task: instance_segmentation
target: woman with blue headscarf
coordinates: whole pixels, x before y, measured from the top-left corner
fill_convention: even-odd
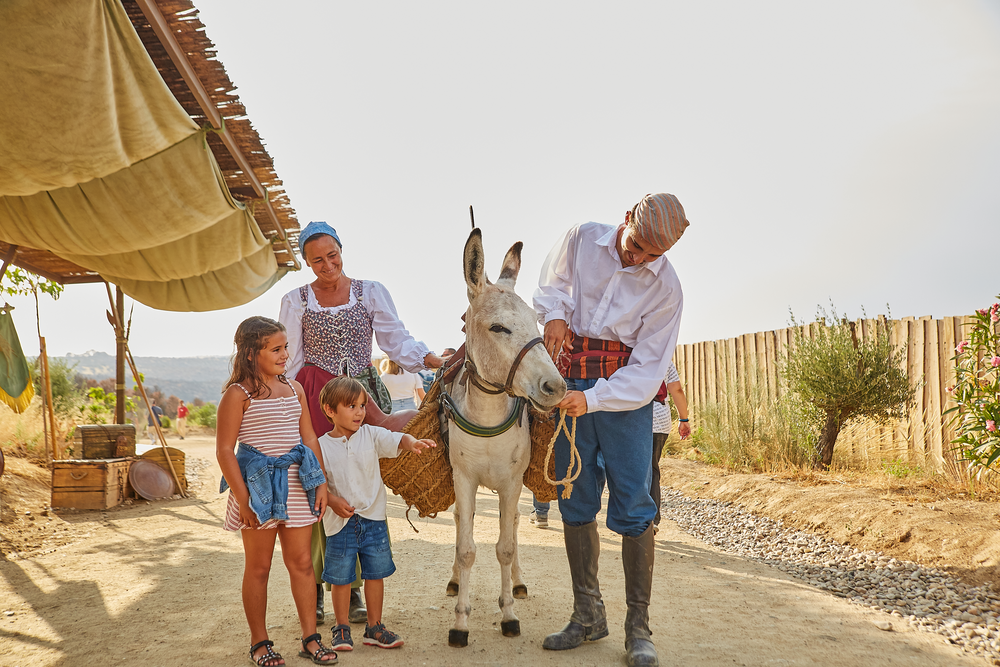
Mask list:
[[[400,320],[389,292],[379,282],[349,278],[343,271],[342,243],[335,229],[324,222],[310,222],[300,234],[299,247],[302,258],[316,276],[314,281],[288,293],[282,298],[279,321],[286,327],[289,357],[284,375],[301,383],[306,395],[312,423],[317,436],[331,429],[319,402],[319,393],[327,382],[337,376],[348,375],[360,380],[382,412],[389,414],[393,408],[391,398],[371,360],[374,335],[380,349],[401,367],[411,372],[441,367],[443,361],[422,342],[414,339]],[[355,588],[352,592],[351,622],[360,622],[366,619],[360,597]],[[322,558],[322,545],[318,536],[314,535],[314,567]],[[317,619],[323,619],[323,597],[318,595]]]

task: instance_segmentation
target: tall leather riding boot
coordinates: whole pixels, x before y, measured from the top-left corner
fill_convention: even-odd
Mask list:
[[[575,648],[585,641],[595,641],[608,635],[608,630],[604,606],[599,588],[598,576],[598,563],[600,551],[600,546],[596,521],[582,526],[571,526],[563,523],[565,545],[570,568],[574,599],[574,609],[569,622],[561,631],[548,635],[543,642],[543,648],[551,650],[561,650]]]
[[[627,662],[630,667],[657,667],[659,663],[655,648],[650,638],[651,633],[648,624],[648,607],[650,602],[654,557],[653,525],[651,523],[644,532],[636,537],[624,536],[622,544],[622,558],[624,570],[627,610],[625,628]]]
[[[323,584],[316,584],[316,590],[317,599],[316,606],[316,621],[317,625],[321,625],[325,622],[324,599],[324,589]]]
[[[350,623],[360,623],[367,622],[367,611],[364,599],[360,588],[351,588],[350,595],[349,617],[348,619]]]

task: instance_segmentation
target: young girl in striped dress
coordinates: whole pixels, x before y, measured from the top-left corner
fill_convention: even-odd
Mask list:
[[[251,635],[250,660],[261,667],[283,666],[286,662],[273,648],[266,626],[267,585],[276,537],[281,540],[283,560],[288,570],[292,593],[301,626],[301,655],[317,664],[330,665],[337,661],[336,653],[322,644],[315,623],[316,592],[310,550],[312,527],[327,507],[327,492],[317,439],[311,424],[305,396],[300,384],[283,377],[287,356],[285,327],[272,319],[256,316],[243,321],[236,332],[232,374],[219,405],[217,419],[217,458],[224,477],[221,489],[230,488],[224,529],[240,531],[246,556],[241,595]]]

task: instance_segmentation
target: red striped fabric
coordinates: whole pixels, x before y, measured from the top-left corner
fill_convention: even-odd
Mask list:
[[[570,353],[563,352],[560,356],[557,367],[563,377],[578,379],[608,378],[616,371],[628,364],[632,349],[620,342],[578,336],[574,336]],[[665,381],[658,390],[654,400],[664,403],[668,394]]]
[[[617,370],[627,365],[632,349],[621,342],[590,338],[582,336],[575,336],[569,353],[560,358],[560,364],[559,368],[565,378],[584,379],[607,378]]]
[[[261,399],[252,399],[243,416],[237,440],[254,447],[266,455],[276,457],[285,454],[300,442],[299,421],[303,410],[296,394],[289,397]],[[264,529],[276,528],[279,523],[289,527],[299,527],[311,525],[318,520],[311,512],[307,496],[298,477],[298,464],[288,467],[288,495],[287,504],[288,520],[270,520],[259,528]],[[225,530],[234,531],[249,528],[240,521],[238,503],[230,491],[224,525]]]

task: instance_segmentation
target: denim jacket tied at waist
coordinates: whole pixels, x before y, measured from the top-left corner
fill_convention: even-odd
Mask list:
[[[307,494],[310,510],[314,516],[320,516],[315,507],[315,489],[326,482],[322,469],[314,453],[301,442],[284,455],[277,457],[267,456],[257,449],[240,441],[236,454],[241,473],[249,492],[249,504],[262,525],[271,519],[280,520],[287,520],[288,472],[289,465],[299,464],[299,479]],[[220,486],[220,494],[230,487],[223,476]]]

